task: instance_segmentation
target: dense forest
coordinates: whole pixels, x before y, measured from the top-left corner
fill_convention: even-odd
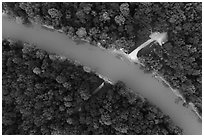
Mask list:
[[[107,83],[99,91],[94,92],[104,81],[93,73],[88,73],[84,71],[82,66],[73,64],[75,63],[56,55],[37,49],[33,46],[29,46],[23,47],[24,43],[17,41],[2,40],[2,57],[3,109],[3,134],[182,134],[182,131],[172,123],[169,117],[162,114],[160,110],[148,103],[148,101],[132,94],[122,82],[118,82],[115,86]],[[150,33],[156,31],[168,33],[168,41],[162,47],[156,44],[150,47],[144,48],[139,54],[140,59],[145,65],[146,71],[156,71],[166,79],[170,83],[172,87],[179,89],[187,102],[193,102],[197,108],[200,114],[202,114],[202,35],[202,3],[140,3],[73,3],[62,3],[58,2],[50,3],[45,2],[41,3],[17,2],[19,3],[3,3],[3,12],[4,12],[16,18],[16,20],[26,25],[36,24],[50,26],[57,30],[61,30],[70,38],[86,40],[93,45],[108,48],[122,49],[127,53],[129,53],[142,43],[147,40]]]
[[[3,74],[3,102],[3,134],[182,134],[182,130],[173,124],[169,117],[164,115],[158,108],[152,105],[145,99],[132,92],[120,81],[114,85],[107,83],[98,91],[96,90],[104,81],[94,74],[85,72],[83,66],[77,65],[67,59],[54,54],[49,54],[46,52],[39,49],[36,49],[34,45],[29,45],[25,46],[21,41],[15,41],[2,40],[3,56],[3,60],[2,64]]]

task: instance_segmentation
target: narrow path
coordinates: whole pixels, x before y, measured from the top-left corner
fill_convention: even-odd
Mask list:
[[[164,86],[154,78],[152,74],[145,74],[140,68],[140,66],[133,63],[128,60],[122,60],[115,55],[106,50],[101,49],[97,47],[85,43],[82,45],[77,45],[74,41],[69,39],[64,35],[57,32],[51,32],[47,30],[37,29],[33,28],[29,28],[13,23],[3,18],[3,24],[2,29],[3,33],[3,37],[9,37],[22,40],[31,43],[35,43],[39,48],[65,56],[70,59],[79,61],[83,65],[91,68],[96,72],[110,79],[113,83],[119,80],[123,81],[129,87],[135,91],[139,92],[143,96],[151,102],[159,107],[165,114],[169,115],[174,122],[184,130],[184,134],[202,134],[202,123],[198,119],[197,115],[189,108],[183,107],[182,102],[174,103],[177,98],[172,92],[171,89]]]

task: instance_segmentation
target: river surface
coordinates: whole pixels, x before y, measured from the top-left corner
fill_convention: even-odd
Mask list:
[[[89,43],[78,44],[74,41],[68,38],[64,35],[57,32],[52,32],[47,30],[30,28],[25,27],[20,25],[14,24],[7,20],[3,18],[3,27],[2,25],[3,37],[11,36],[11,38],[15,38],[31,43],[35,43],[39,48],[65,56],[72,60],[77,60],[81,64],[90,67],[94,71],[110,79],[113,83],[119,80],[123,81],[127,86],[149,100],[152,103],[159,107],[165,114],[169,115],[176,125],[182,128],[185,134],[202,134],[202,122],[198,118],[196,114],[189,108],[183,107],[182,102],[174,103],[177,98],[172,92],[171,89],[164,86],[158,80],[154,78],[152,74],[147,74],[142,71],[139,65],[132,62],[126,58],[122,56],[120,58],[117,54],[112,54],[111,51],[106,50],[87,44]]]

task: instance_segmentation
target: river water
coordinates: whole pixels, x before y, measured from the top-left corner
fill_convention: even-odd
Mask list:
[[[177,98],[172,92],[171,89],[164,86],[158,80],[154,78],[152,74],[147,74],[143,72],[140,68],[140,66],[132,62],[126,58],[122,56],[119,59],[119,56],[111,53],[111,51],[106,50],[87,44],[89,43],[78,44],[74,41],[68,38],[64,35],[57,32],[52,32],[47,30],[30,28],[25,27],[11,22],[3,18],[3,24],[2,29],[3,33],[3,37],[9,36],[15,38],[31,43],[35,43],[39,48],[65,56],[72,60],[77,60],[81,64],[90,67],[94,71],[110,79],[113,83],[119,80],[121,80],[129,87],[134,91],[138,92],[141,95],[146,98],[152,103],[159,107],[165,114],[169,115],[176,125],[182,128],[185,134],[202,134],[202,122],[198,118],[196,114],[189,108],[183,107],[182,102],[174,103]]]

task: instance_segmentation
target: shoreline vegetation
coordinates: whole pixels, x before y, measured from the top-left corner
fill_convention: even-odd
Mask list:
[[[155,43],[147,48],[143,48],[138,54],[138,58],[145,64],[145,71],[157,72],[175,89],[179,89],[180,93],[188,103],[192,102],[195,106],[199,115],[202,116],[202,36],[202,2],[169,2],[171,3],[160,2],[156,3],[152,2],[130,2],[121,3],[113,2],[109,3],[101,2],[92,3],[74,2],[51,2],[47,3],[29,2],[6,2],[2,3],[3,12],[4,12],[16,18],[18,22],[27,25],[34,24],[40,27],[45,24],[63,33],[79,42],[83,42],[76,39],[83,39],[92,45],[100,47],[104,49],[115,49],[119,50],[122,49],[126,54],[130,53],[145,41],[148,40],[148,36],[152,34],[152,32],[168,32],[168,41],[162,47]],[[122,55],[118,55],[118,57],[122,57]]]
[[[11,27],[10,25],[9,29],[12,30],[10,27]],[[6,28],[5,31],[6,32],[7,32]],[[15,28],[15,27],[14,26],[14,28]],[[13,32],[12,33],[13,35]],[[14,31],[14,33],[15,33],[15,32]],[[4,33],[3,32],[3,34],[4,34]],[[22,36],[21,35],[21,37],[22,37]],[[35,39],[36,39],[36,38],[35,37]],[[33,41],[34,41],[34,40],[33,39]]]
[[[139,46],[133,51],[129,54],[126,54],[123,49],[118,50],[114,49],[106,49],[100,46],[97,46],[100,48],[104,50],[108,50],[111,54],[115,54],[117,58],[118,57],[123,60],[124,59],[129,62],[132,63],[136,64],[141,65],[144,67],[145,67],[145,65],[139,61],[138,57],[137,56],[138,52],[143,48],[149,45],[153,42],[157,42],[161,47],[167,40],[168,42],[167,36],[168,38],[167,33],[163,32],[165,33],[154,32],[156,33],[152,33],[150,36],[151,39],[148,40]],[[184,98],[179,90],[172,87],[169,82],[168,82],[159,74],[155,71],[152,71],[152,73],[156,79],[162,83],[165,83],[170,88],[174,95],[175,95],[182,100],[183,104],[184,104],[192,109],[198,117],[201,121],[202,119],[202,117],[198,110],[192,102],[186,102],[185,98]],[[38,24],[37,28],[40,29],[44,29],[51,32],[58,32],[63,35],[63,30],[57,30],[55,29],[51,26],[44,25],[40,26]],[[81,43],[82,44],[86,43],[89,44],[89,42],[84,39],[80,39],[71,37],[71,39],[77,43]],[[114,82],[105,76],[102,75],[96,72],[99,76],[101,78],[107,82],[111,84],[114,84]],[[4,14],[5,17],[3,18],[7,18],[8,15]],[[36,24],[32,27],[36,28]],[[12,20],[15,22],[15,20],[11,19]],[[78,63],[81,65],[83,64]],[[87,66],[83,66],[86,67],[87,69]],[[90,69],[89,66],[88,68]]]
[[[159,48],[155,43],[147,48],[142,48],[139,53],[138,58],[141,62],[142,67],[145,72],[152,73],[154,78],[158,79],[159,82],[164,84],[172,90],[180,99],[178,99],[180,103],[192,110],[196,113],[200,120],[202,120],[202,95],[201,78],[202,74],[200,73],[201,63],[200,57],[201,53],[200,42],[201,41],[199,36],[201,29],[199,29],[201,16],[199,7],[202,3],[148,3],[143,5],[143,3],[122,3],[119,7],[121,16],[116,16],[113,11],[109,12],[108,7],[103,7],[104,3],[96,3],[95,9],[91,5],[93,4],[86,4],[82,6],[87,8],[76,8],[79,3],[58,3],[60,4],[50,3],[44,4],[32,3],[33,7],[28,3],[3,3],[3,10],[10,14],[15,18],[16,18],[18,23],[22,24],[22,23],[29,27],[29,21],[37,24],[39,30],[43,26],[46,30],[54,32],[57,31],[63,34],[65,34],[75,42],[81,45],[86,44],[86,42],[99,47],[105,51],[108,49],[112,53],[119,59],[124,61],[130,65],[134,62],[127,56],[136,48],[132,48],[137,45],[141,45],[147,39],[148,33],[144,28],[146,27],[151,30],[159,32],[168,32],[168,37],[169,41]],[[88,16],[93,14],[94,17],[89,18],[95,23],[97,17],[100,16],[99,20],[101,21],[100,27],[96,30],[90,31],[89,27],[84,27],[82,21],[90,27]],[[110,22],[110,18],[112,26],[109,26],[110,30],[115,26],[119,26],[119,31],[124,25],[125,29],[121,32],[112,31],[110,32],[116,32],[113,36],[105,29],[103,25],[108,26]],[[104,75],[97,73],[97,68],[88,67],[83,70],[86,71],[92,71],[100,77],[108,82],[113,84],[114,82],[110,80]],[[130,27],[139,25],[139,31],[135,31],[134,34],[129,35],[131,30],[126,29],[126,26]],[[108,37],[115,36],[118,40],[118,34],[121,36],[125,36],[113,44],[109,41]],[[147,24],[155,16],[150,13],[157,15],[158,20],[154,20],[155,23],[151,24],[150,29]],[[68,22],[63,25],[64,13],[71,16],[66,19]],[[128,36],[129,36],[137,41],[128,44],[127,40]],[[165,7],[170,7],[169,9],[175,9],[172,15],[168,15],[168,9]],[[70,8],[65,8],[73,12],[68,13],[60,12],[67,6]],[[157,10],[159,14],[153,12],[147,13],[145,9]],[[102,12],[96,10],[100,4],[103,8]],[[134,11],[134,18],[132,12],[136,5],[138,11]],[[132,25],[132,21],[134,20],[139,23]],[[100,36],[99,39],[91,39],[95,36]],[[164,12],[160,12],[160,7],[162,10],[164,6]],[[142,17],[141,20],[135,20],[138,17]],[[75,24],[69,22],[71,18]],[[84,14],[85,20],[82,19],[82,14]],[[176,19],[177,15],[181,17],[180,19]],[[41,10],[41,12],[37,11],[36,7]],[[86,11],[91,7],[91,12]],[[145,22],[147,23],[143,29],[143,25]],[[116,5],[116,3],[112,3],[111,6]],[[62,4],[61,8],[54,6],[58,6]],[[80,13],[74,10],[79,9]],[[78,21],[78,15],[81,19]],[[105,31],[98,32],[102,29]],[[92,34],[88,32],[95,32]],[[114,21],[111,20],[115,17]],[[158,8],[157,5],[161,5]],[[75,17],[75,11],[77,17]],[[113,23],[115,21],[117,25]],[[61,15],[57,13],[62,13]],[[159,22],[163,20],[164,22]],[[133,30],[138,30],[134,28]],[[193,65],[188,65],[189,63]]]
[[[43,134],[62,135],[75,134],[114,134],[123,135],[128,134],[132,135],[139,134],[172,134],[182,134],[182,130],[173,123],[170,118],[162,113],[156,106],[152,106],[147,100],[132,92],[121,82],[113,84],[100,80],[100,74],[98,78],[95,73],[90,70],[86,74],[83,66],[81,66],[80,63],[54,54],[50,54],[27,43],[26,45],[21,42],[9,39],[2,41],[3,49],[3,111],[3,134],[32,134],[36,135]],[[59,108],[53,113],[52,107]],[[79,85],[79,79],[84,82]],[[37,64],[42,60],[43,64]],[[27,87],[23,94],[22,90]],[[17,79],[12,81],[9,79]],[[64,124],[63,128],[60,124]],[[108,125],[108,129],[104,128]],[[8,90],[10,85],[11,90]],[[22,97],[26,100],[21,100]],[[127,116],[129,120],[127,122]]]

